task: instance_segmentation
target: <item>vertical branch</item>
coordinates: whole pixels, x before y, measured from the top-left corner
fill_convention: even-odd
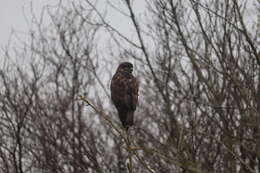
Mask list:
[[[260,67],[260,56],[258,51],[257,53],[257,49],[254,44],[254,43],[250,37],[248,31],[244,22],[243,16],[242,16],[240,8],[237,0],[232,0],[234,4],[235,10],[236,10],[238,15],[238,19],[242,27],[243,28],[239,31],[245,36],[246,40],[250,46],[253,51],[253,53],[255,57],[259,67]]]
[[[126,130],[126,137],[127,135],[126,140],[127,138],[126,142],[128,154],[129,163],[127,163],[127,167],[129,171],[129,173],[132,173],[133,171],[132,157],[133,153],[132,155],[131,144],[130,135],[128,130]]]
[[[169,101],[162,88],[159,80],[157,76],[151,63],[150,58],[148,54],[147,50],[145,46],[143,37],[142,36],[140,27],[135,17],[135,15],[133,11],[133,8],[131,7],[130,0],[125,0],[127,5],[128,9],[129,10],[131,19],[136,31],[139,41],[141,45],[141,50],[143,51],[146,61],[151,72],[156,85],[165,102],[169,102]]]

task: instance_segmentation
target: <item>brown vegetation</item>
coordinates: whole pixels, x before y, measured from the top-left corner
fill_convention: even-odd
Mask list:
[[[130,39],[108,23],[106,19],[90,1],[86,0],[65,8],[61,5],[54,10],[47,10],[52,22],[48,27],[36,20],[30,35],[30,41],[15,49],[7,48],[5,54],[0,60],[4,62],[0,70],[0,173],[78,173],[83,172],[114,173],[118,172],[207,173],[260,173],[260,94],[259,15],[259,3],[254,6],[259,19],[249,27],[245,14],[249,7],[244,1],[230,0],[206,1],[189,0],[185,1],[159,0],[152,0],[147,3],[146,23],[137,17],[132,4],[127,0],[122,1],[127,9],[127,19],[131,21],[136,33],[138,40]],[[117,66],[120,59],[116,57],[122,57],[133,62],[137,70],[133,72],[140,77],[140,103],[135,114],[135,126],[127,135],[121,127],[115,110],[111,103],[109,93],[109,80],[113,71],[109,70],[113,65]],[[108,33],[111,40],[111,54],[103,58],[105,50],[99,50],[99,38],[102,33]]]

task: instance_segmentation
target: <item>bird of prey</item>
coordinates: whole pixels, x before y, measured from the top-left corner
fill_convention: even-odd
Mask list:
[[[127,62],[123,62],[118,66],[117,70],[112,79],[111,84],[111,97],[114,104],[118,112],[120,120],[121,120],[123,127],[127,129],[134,124],[134,112],[135,112],[138,100],[138,96],[139,84],[138,80],[132,75],[133,67],[132,63]]]

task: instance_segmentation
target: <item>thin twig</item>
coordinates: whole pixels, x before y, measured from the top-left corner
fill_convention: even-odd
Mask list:
[[[127,167],[129,171],[129,173],[132,173],[132,154],[133,156],[132,152],[131,145],[130,137],[127,129],[126,133],[127,137],[126,136],[127,141],[126,145],[127,143],[127,147],[128,154],[129,164],[128,162]]]
[[[87,103],[87,105],[91,107],[91,108],[95,110],[95,112],[99,114],[111,127],[117,131],[124,140],[125,142],[126,140],[126,139],[123,135],[122,131],[112,122],[113,121],[109,119],[107,115],[105,115],[105,113],[97,108],[96,107],[95,105],[94,105],[88,100],[83,96],[79,95],[79,99],[86,103]]]
[[[140,162],[149,172],[154,173],[154,171],[150,169],[148,165],[141,159],[136,151],[136,149],[134,146],[132,149],[131,145],[131,141],[127,130],[126,133],[126,137],[124,136],[122,131],[112,122],[104,112],[100,110],[93,104],[87,99],[83,96],[79,95],[79,99],[86,103],[89,106],[105,120],[110,126],[116,130],[124,141],[126,145],[126,149],[128,153],[129,163],[127,165],[129,172],[130,173],[132,173],[133,168],[132,155],[134,155],[136,156],[136,160]]]

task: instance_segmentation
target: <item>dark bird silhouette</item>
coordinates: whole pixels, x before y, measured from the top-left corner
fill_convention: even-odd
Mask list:
[[[111,97],[114,104],[118,112],[120,120],[121,120],[123,127],[127,129],[134,124],[134,112],[135,112],[138,100],[138,96],[139,84],[138,80],[132,75],[133,67],[132,63],[127,62],[123,62],[118,66],[117,70],[112,79],[111,84]]]

